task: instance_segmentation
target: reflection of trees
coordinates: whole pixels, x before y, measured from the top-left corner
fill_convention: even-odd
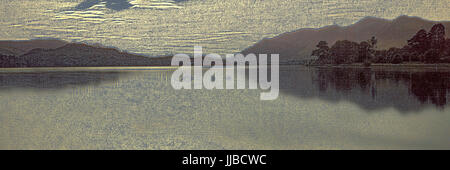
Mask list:
[[[8,90],[11,88],[26,88],[49,89],[56,89],[65,88],[71,86],[96,85],[101,83],[114,81],[118,80],[120,75],[126,73],[114,72],[75,72],[41,72],[19,73],[0,73],[0,91],[4,90]]]
[[[447,96],[447,92],[450,88],[449,73],[414,73],[411,78],[411,85],[409,90],[417,97],[420,102],[424,103],[429,101],[434,104],[440,106],[444,106],[447,102],[446,98]]]
[[[319,69],[315,75],[314,79],[316,84],[321,92],[325,92],[330,88],[339,92],[347,93],[351,90],[357,88],[361,89],[362,92],[369,94],[374,98],[375,98],[380,87],[376,87],[378,82],[387,80],[391,83],[390,86],[395,86],[399,84],[404,84],[408,89],[410,95],[415,97],[420,103],[430,103],[441,107],[447,104],[447,93],[450,89],[450,73],[446,72],[406,72],[394,71],[390,72],[382,71],[376,71],[374,72],[369,69],[341,69],[337,68],[335,69]]]
[[[319,70],[316,79],[319,86],[319,91],[326,91],[330,87],[334,87],[335,90],[342,91],[348,91],[353,89],[359,86],[362,90],[366,90],[371,87],[371,74],[370,70],[364,70],[344,69],[334,69],[330,70]]]

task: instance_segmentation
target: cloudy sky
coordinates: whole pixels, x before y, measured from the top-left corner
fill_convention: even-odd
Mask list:
[[[349,25],[367,16],[372,16],[389,19],[395,18],[401,15],[417,16],[431,20],[450,20],[449,4],[447,0],[298,0],[127,0],[0,0],[0,30],[0,39],[7,40],[14,40],[44,38],[57,38],[69,41],[95,43],[118,47],[128,51],[154,56],[185,52],[191,52],[194,45],[203,45],[207,51],[224,54],[240,51],[262,39],[302,28],[315,28],[333,24],[344,25]]]

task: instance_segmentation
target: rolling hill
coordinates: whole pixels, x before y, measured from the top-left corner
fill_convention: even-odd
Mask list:
[[[102,66],[153,66],[170,65],[171,61],[171,57],[164,57],[152,58],[128,53],[117,50],[119,49],[111,48],[99,47],[78,43],[70,43],[55,49],[34,49],[19,57],[19,61],[25,61],[27,67],[79,67]]]
[[[41,39],[43,40],[33,40],[13,41],[0,41],[0,54],[5,55],[10,55],[19,56],[24,54],[34,49],[53,49],[61,47],[67,44],[68,44],[68,42],[60,40],[52,40],[54,39],[47,40]]]

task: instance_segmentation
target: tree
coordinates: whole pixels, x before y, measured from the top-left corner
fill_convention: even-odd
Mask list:
[[[321,41],[315,46],[319,49],[317,49],[312,52],[312,56],[317,56],[318,58],[319,63],[326,64],[331,64],[331,62],[332,62],[330,58],[329,51],[328,43],[325,41]]]
[[[20,60],[16,57],[15,56],[3,55],[0,54],[0,68],[15,67],[20,67],[24,65],[24,64],[20,62]]]
[[[415,52],[419,54],[423,54],[424,53],[428,50],[429,46],[429,39],[427,31],[423,29],[420,29],[416,34],[416,35],[409,40],[408,39],[408,44],[411,48],[412,51],[410,52]]]
[[[387,53],[387,50],[377,50],[376,52],[375,50],[374,57],[372,60],[374,63],[387,63],[386,57]]]
[[[312,55],[317,56],[319,56],[323,54],[323,53],[328,51],[329,50],[328,43],[325,41],[321,41],[315,46],[319,49],[314,50]]]
[[[446,39],[445,42],[445,44],[443,52],[441,54],[443,58],[444,62],[450,63],[450,39]]]
[[[405,45],[402,49],[401,47],[401,51],[403,60],[404,61],[410,62],[414,60],[418,60],[417,57],[414,56],[418,56],[414,53],[409,52],[412,51],[410,46],[409,45]]]
[[[368,60],[370,61],[375,57],[375,53],[377,48],[377,45],[378,41],[375,36],[371,36],[373,37],[368,41],[370,45],[369,50],[368,56]]]
[[[399,64],[403,62],[403,57],[402,57],[398,54],[394,54],[394,55],[391,62],[393,64]]]
[[[373,37],[367,42],[370,44],[370,48],[371,50],[375,50],[377,47],[377,43],[378,41],[375,36],[371,36]]]
[[[368,66],[373,62],[378,63],[392,63],[396,64],[404,62],[419,61],[428,63],[449,62],[450,64],[450,39],[445,39],[445,28],[443,24],[435,24],[431,29],[429,33],[423,29],[419,30],[412,38],[408,40],[408,44],[401,48],[397,48],[393,47],[388,50],[377,50],[377,39],[373,36],[369,40],[358,43],[346,40],[337,41],[334,45],[329,48],[327,42],[323,41],[319,42],[316,50],[314,50],[312,55],[319,57],[318,64],[346,64],[358,62],[362,62]]]
[[[342,40],[344,41],[338,41],[330,48],[331,55],[335,64],[346,64],[353,63],[358,60],[357,59],[359,55],[359,44],[355,42],[353,42],[346,40]]]
[[[398,48],[394,47],[390,48],[387,52],[386,56],[385,56],[387,64],[388,63],[397,64],[402,63],[403,59],[402,55],[401,57],[401,52],[402,50]]]
[[[443,50],[445,46],[445,28],[440,22],[439,24],[435,24],[432,28],[429,33],[428,38],[430,42],[430,48],[433,49],[439,50]]]
[[[424,55],[424,59],[425,58],[424,62],[429,63],[438,63],[440,60],[440,53],[438,49],[432,49],[428,50]]]
[[[371,44],[365,41],[364,41],[359,44],[359,53],[358,57],[357,62],[364,62],[370,59],[370,55],[371,51],[370,53]]]

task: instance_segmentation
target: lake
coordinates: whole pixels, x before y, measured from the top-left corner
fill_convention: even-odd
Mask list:
[[[450,73],[437,70],[416,69],[412,70],[398,69],[383,71],[371,69],[311,68],[299,66],[280,66],[280,94],[277,100],[263,102],[259,99],[261,90],[173,90],[170,81],[173,68],[143,67],[81,68],[0,69],[0,149],[450,149],[450,113],[448,107]]]

